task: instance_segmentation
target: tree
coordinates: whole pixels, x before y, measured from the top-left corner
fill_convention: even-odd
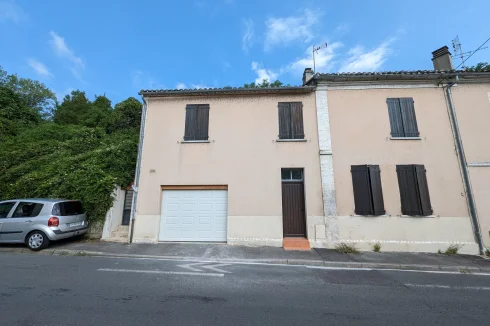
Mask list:
[[[54,93],[41,82],[21,77],[15,74],[8,74],[0,65],[0,86],[5,87],[11,90],[19,96],[26,106],[36,110],[39,114],[45,118],[49,118],[56,105],[56,97]]]
[[[490,64],[489,64],[486,62],[481,62],[476,65],[468,68],[467,67],[467,71],[474,72],[490,72]]]
[[[113,132],[117,130],[125,130],[133,128],[137,129],[139,131],[141,119],[142,108],[142,104],[138,100],[133,97],[129,97],[129,98],[117,104],[116,105],[110,119],[108,129],[109,132]]]
[[[244,84],[244,88],[270,88],[279,87],[283,86],[283,83],[281,81],[277,80],[271,83],[269,83],[268,79],[263,79],[262,82],[263,83],[257,84],[254,82],[249,83],[251,84]],[[290,86],[289,83],[288,85],[284,85],[286,86]]]

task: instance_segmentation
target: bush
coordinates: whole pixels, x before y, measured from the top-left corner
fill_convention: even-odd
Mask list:
[[[358,254],[359,252],[359,251],[355,246],[355,244],[351,245],[349,245],[345,243],[341,243],[336,245],[335,250],[341,253],[347,254],[349,253]]]
[[[380,243],[375,243],[373,246],[373,251],[376,252],[380,252],[381,247]]]
[[[450,255],[454,255],[458,254],[458,252],[460,248],[460,246],[455,244],[453,244],[449,246],[444,252],[440,250],[438,250],[438,253],[441,254]]]

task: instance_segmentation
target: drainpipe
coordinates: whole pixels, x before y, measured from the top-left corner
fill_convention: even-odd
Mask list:
[[[474,197],[471,186],[467,162],[465,157],[463,145],[458,125],[456,114],[452,97],[451,88],[455,83],[450,83],[444,87],[448,104],[450,120],[453,131],[456,144],[458,157],[462,172],[465,190],[467,195],[467,201],[469,208],[475,238],[479,247],[480,255],[484,255],[484,249],[478,217]]]
[[[142,97],[143,105],[141,119],[139,140],[138,149],[137,162],[135,172],[135,180],[132,188],[134,192],[133,199],[131,214],[131,222],[130,237],[129,242],[132,243],[133,241],[134,227],[136,207],[137,200],[140,175],[142,154],[143,143],[145,130],[147,109],[147,103],[143,95]]]

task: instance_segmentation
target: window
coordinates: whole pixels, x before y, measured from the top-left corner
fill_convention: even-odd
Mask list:
[[[0,204],[0,218],[6,218],[15,204],[15,202],[6,202],[8,203],[4,203]]]
[[[281,169],[281,177],[282,181],[302,181],[303,179],[303,169]]]
[[[403,138],[408,137],[419,137],[419,133],[415,113],[414,106],[414,102],[412,98],[388,98],[387,101],[391,130],[391,137],[399,137]]]
[[[54,205],[52,210],[52,214],[58,216],[67,216],[80,215],[84,213],[83,207],[81,202],[79,201],[70,201],[68,202],[64,202],[58,203]]]
[[[355,213],[358,215],[384,215],[385,213],[382,189],[380,175],[380,170],[379,165],[353,165],[351,168],[354,195],[355,209]]]
[[[278,102],[279,124],[279,139],[304,139],[303,114],[303,106],[301,102]]]
[[[13,218],[34,217],[38,216],[40,212],[44,205],[39,203],[25,202],[19,202],[19,203],[12,217]]]
[[[209,110],[209,104],[193,104],[186,106],[186,111],[185,130],[184,141],[208,141]]]
[[[397,171],[400,193],[402,214],[406,215],[423,216],[431,215],[433,212],[431,206],[427,181],[426,176],[426,171],[424,165],[397,165]]]

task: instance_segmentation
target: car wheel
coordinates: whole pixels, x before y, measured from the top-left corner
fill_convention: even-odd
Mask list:
[[[34,251],[38,251],[45,248],[49,245],[49,240],[45,234],[43,232],[39,231],[33,231],[33,232],[29,234],[27,238],[26,243],[29,248],[30,249]]]

